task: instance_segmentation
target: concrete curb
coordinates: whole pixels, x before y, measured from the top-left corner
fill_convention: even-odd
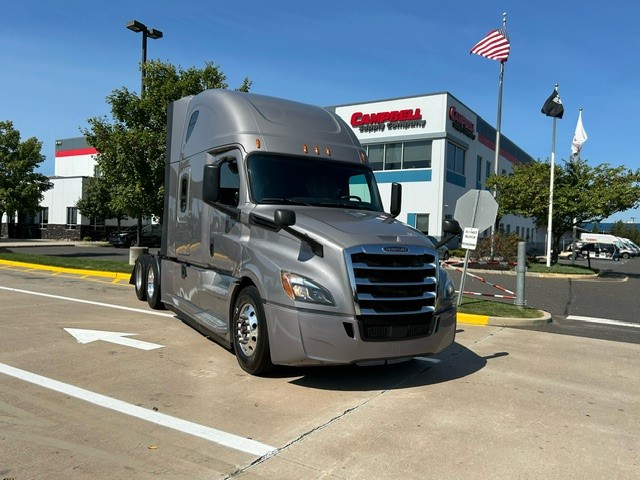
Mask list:
[[[0,265],[24,268],[32,270],[43,270],[61,273],[75,274],[87,277],[96,277],[109,278],[115,280],[129,280],[131,276],[131,273],[108,272],[102,271],[79,269],[59,267],[4,260],[0,260]]]
[[[543,316],[535,318],[496,317],[462,313],[457,313],[457,322],[463,324],[488,325],[492,326],[513,327],[527,327],[546,324],[552,322],[552,317],[550,313],[540,310]]]

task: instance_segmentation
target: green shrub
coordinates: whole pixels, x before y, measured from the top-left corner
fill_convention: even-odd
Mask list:
[[[517,262],[517,257],[518,243],[523,240],[519,236],[513,233],[507,234],[503,232],[497,232],[493,237],[495,239],[493,243],[493,259],[505,262]],[[492,241],[492,236],[479,238],[476,249],[471,251],[470,256],[472,260],[477,261],[491,258]]]

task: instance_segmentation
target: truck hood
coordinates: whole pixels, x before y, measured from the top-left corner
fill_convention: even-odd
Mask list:
[[[385,213],[354,209],[325,208],[315,207],[295,207],[290,209],[296,212],[296,223],[291,228],[309,235],[314,239],[322,243],[336,243],[345,248],[355,245],[385,243],[401,243],[407,245],[431,246],[427,237],[415,229]],[[261,216],[272,219],[275,208],[271,208],[260,212]]]

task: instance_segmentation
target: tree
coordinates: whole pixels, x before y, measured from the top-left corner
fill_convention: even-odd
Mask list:
[[[638,207],[640,203],[640,170],[634,171],[621,167],[612,167],[607,164],[590,167],[586,160],[574,159],[561,165],[555,165],[552,225],[553,263],[557,262],[557,255],[560,249],[560,240],[563,234],[569,231],[575,226],[579,227],[589,222],[599,222],[615,213]],[[533,218],[538,229],[547,226],[549,212],[550,162],[533,162],[515,166],[512,175],[492,175],[487,180],[487,186],[497,191],[497,199],[499,206],[499,215],[511,214]]]
[[[0,220],[3,213],[7,213],[9,237],[13,235],[12,228],[15,213],[34,214],[38,211],[44,192],[50,189],[53,185],[45,175],[34,171],[45,159],[41,152],[42,143],[33,137],[21,142],[20,132],[14,128],[12,121],[0,121]]]
[[[170,103],[185,96],[199,93],[205,89],[228,88],[224,74],[209,61],[203,69],[190,68],[186,70],[160,61],[149,61],[144,66],[144,92],[141,97],[124,87],[113,91],[106,99],[111,108],[112,119],[94,117],[88,120],[90,126],[82,131],[88,142],[98,150],[96,161],[111,198],[110,203],[113,211],[124,212],[130,217],[138,219],[139,233],[142,218],[155,215],[162,219],[164,188],[164,169],[166,136],[167,108]],[[252,84],[246,77],[238,90],[247,92]]]
[[[637,244],[640,242],[640,232],[635,224],[627,224],[622,221],[618,221],[613,224],[610,232],[611,234],[619,237],[626,238]]]
[[[120,221],[125,217],[125,213],[122,209],[118,210],[116,205],[112,201],[112,194],[107,183],[102,176],[88,177],[84,186],[83,197],[77,201],[76,206],[82,215],[89,218],[101,219],[114,218],[118,220],[118,231],[120,228]]]

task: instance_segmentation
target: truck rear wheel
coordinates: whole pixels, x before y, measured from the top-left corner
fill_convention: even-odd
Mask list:
[[[271,361],[266,320],[262,300],[257,289],[253,285],[243,289],[235,303],[232,328],[234,349],[237,360],[242,369],[253,375],[259,375],[267,373],[273,366]]]
[[[143,301],[146,300],[147,288],[146,277],[147,279],[147,267],[148,259],[146,255],[141,255],[136,259],[134,267],[134,284],[136,296],[139,300]]]
[[[164,304],[161,300],[159,267],[156,259],[152,257],[147,261],[146,276],[146,290],[147,302],[152,309],[158,310],[162,310],[166,308]]]

